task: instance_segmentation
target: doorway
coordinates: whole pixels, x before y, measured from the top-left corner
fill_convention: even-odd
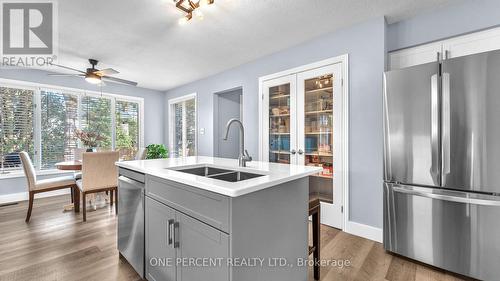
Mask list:
[[[227,140],[223,140],[227,121],[233,118],[242,119],[242,87],[228,90],[221,92],[215,93],[214,98],[214,157],[229,158],[238,159],[239,151],[239,132],[236,126],[231,129]]]

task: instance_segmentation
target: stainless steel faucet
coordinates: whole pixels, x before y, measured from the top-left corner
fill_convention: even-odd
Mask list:
[[[246,167],[246,162],[248,162],[252,161],[252,158],[248,153],[244,146],[244,127],[241,121],[236,118],[234,118],[229,120],[226,126],[226,131],[225,135],[224,140],[228,139],[229,130],[232,123],[236,123],[239,125],[240,133],[240,139],[239,143],[240,147],[239,157],[238,158],[240,167]]]

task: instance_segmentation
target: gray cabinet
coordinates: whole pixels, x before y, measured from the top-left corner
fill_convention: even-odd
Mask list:
[[[307,234],[308,216],[309,181],[307,177],[291,181],[238,197],[229,197],[195,187],[146,174],[146,279],[150,281],[249,281],[262,280],[285,281],[307,281],[307,267],[293,266],[276,267],[268,264],[267,260],[279,257],[293,264],[299,258],[308,258]],[[228,262],[237,259],[258,257],[265,260],[262,266],[227,266]]]
[[[179,245],[177,253],[179,258],[188,263],[190,259],[196,262],[196,266],[179,266],[177,269],[177,281],[210,280],[216,280],[220,281],[229,280],[229,270],[227,266],[227,259],[229,256],[229,236],[225,233],[188,216],[178,212],[176,217],[179,224]]]
[[[226,265],[229,254],[229,236],[225,233],[178,211],[153,199],[146,196],[146,275],[149,281],[158,281],[183,280],[187,281],[198,280],[215,280],[222,281],[229,280],[229,270]]]
[[[145,211],[146,217],[146,237],[145,241],[146,245],[146,278],[151,281],[167,281],[176,280],[175,259],[176,261],[176,250],[173,246],[173,225],[175,222],[175,210],[150,198],[146,197],[145,201],[146,205]],[[175,265],[168,264],[169,262]]]

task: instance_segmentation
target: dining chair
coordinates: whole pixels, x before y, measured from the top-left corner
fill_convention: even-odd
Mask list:
[[[73,150],[74,156],[74,160],[77,161],[81,161],[82,159],[83,153],[87,151],[86,150],[85,148],[76,148]],[[75,171],[74,176],[75,180],[81,179],[82,174],[81,171]]]
[[[41,180],[37,180],[35,169],[29,156],[27,152],[23,151],[19,153],[20,157],[23,167],[24,173],[26,177],[28,182],[29,198],[29,205],[27,215],[25,221],[29,222],[31,215],[33,206],[34,196],[35,194],[45,192],[62,189],[69,188],[71,189],[71,202],[75,202],[77,201],[75,197],[78,192],[75,179],[71,176],[64,176]],[[74,211],[77,211],[76,206]]]
[[[135,160],[145,160],[147,155],[147,148],[141,147],[143,148],[138,148],[138,150],[136,154]]]
[[[87,152],[83,153],[82,168],[82,179],[76,181],[76,184],[81,192],[82,198],[83,220],[85,223],[86,219],[86,197],[88,194],[109,191],[110,195],[110,205],[113,206],[113,194],[115,194],[115,213],[118,213],[117,199],[118,187],[118,168],[114,165],[119,159],[119,151],[108,151],[106,152]]]

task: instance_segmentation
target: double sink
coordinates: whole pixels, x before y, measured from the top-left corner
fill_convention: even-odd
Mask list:
[[[190,174],[210,178],[220,180],[228,182],[238,182],[254,178],[260,177],[265,175],[232,170],[219,168],[206,165],[204,166],[183,168],[183,167],[172,169],[176,171]]]

